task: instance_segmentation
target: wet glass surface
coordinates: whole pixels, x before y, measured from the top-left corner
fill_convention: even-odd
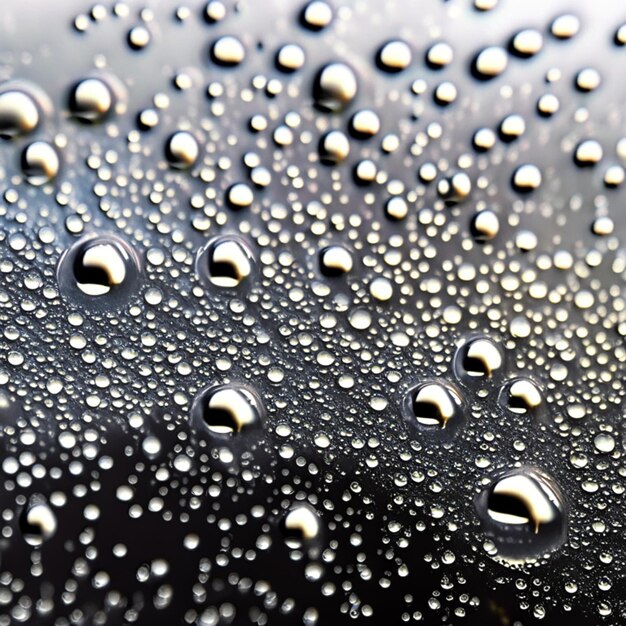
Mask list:
[[[626,621],[623,586],[626,565],[624,436],[626,361],[626,214],[624,210],[626,11],[611,2],[328,0],[88,3],[3,0],[0,19],[0,624],[66,624],[452,624],[456,625],[617,624]]]

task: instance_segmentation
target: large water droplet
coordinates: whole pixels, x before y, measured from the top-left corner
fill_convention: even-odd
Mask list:
[[[356,96],[358,88],[356,75],[348,65],[338,62],[327,64],[322,68],[317,75],[314,82],[313,92],[314,98],[318,106],[325,110],[336,112],[340,111],[349,105]]]
[[[33,495],[29,500],[20,517],[20,527],[25,541],[32,546],[38,547],[53,536],[57,529],[57,520],[54,513],[44,498],[38,495]]]
[[[70,108],[75,117],[83,121],[93,123],[103,120],[111,111],[115,103],[114,95],[108,84],[103,80],[99,78],[87,78],[77,83],[73,88],[70,95]]]
[[[324,248],[320,253],[320,267],[323,274],[330,277],[338,277],[351,271],[353,267],[353,260],[352,255],[349,250],[342,246],[335,245]]]
[[[485,378],[490,378],[496,374],[501,368],[503,364],[503,356],[501,351],[490,338],[477,337],[468,341],[457,350],[454,363],[455,372],[459,378],[465,381],[470,381]]]
[[[59,263],[58,278],[61,289],[71,300],[86,304],[106,301],[111,304],[119,304],[129,296],[135,289],[139,274],[139,259],[130,246],[124,241],[113,235],[105,235],[97,236],[91,235],[82,239],[64,253]]]
[[[462,399],[460,393],[450,385],[442,381],[433,380],[420,383],[408,391],[403,403],[403,412],[406,419],[423,433],[431,434],[448,439],[452,438],[463,427],[465,420]]]
[[[9,139],[30,133],[36,129],[40,120],[40,112],[34,99],[29,95],[21,90],[10,89],[0,93],[0,137]]]
[[[39,186],[51,181],[58,173],[60,165],[60,161],[57,151],[50,143],[43,141],[35,141],[27,146],[23,151],[21,157],[21,165],[25,176],[29,183],[33,185]]]
[[[506,69],[508,62],[508,56],[506,50],[500,47],[493,46],[486,48],[479,52],[474,60],[473,69],[475,76],[484,80],[492,79],[500,75]]]
[[[177,131],[170,136],[166,142],[165,151],[166,157],[171,166],[180,169],[186,169],[192,167],[195,163],[198,157],[199,151],[199,147],[195,138],[190,132],[184,131]]]
[[[546,474],[533,468],[516,468],[505,473],[494,480],[476,499],[477,510],[486,534],[495,544],[499,555],[507,560],[518,561],[540,556],[558,548],[564,543],[567,533],[567,512],[566,503],[556,482]]]
[[[245,49],[240,40],[233,36],[223,36],[214,42],[211,49],[211,55],[212,59],[216,64],[227,67],[233,67],[238,65],[245,59]]]
[[[251,250],[244,240],[237,236],[224,235],[214,238],[205,248],[200,251],[197,261],[197,271],[200,277],[211,285],[226,288],[235,288],[251,275],[254,265],[254,257]]]
[[[408,67],[412,60],[412,52],[410,47],[406,42],[399,40],[393,40],[384,44],[378,52],[376,61],[379,68],[391,73],[400,72]]]
[[[310,505],[303,503],[298,503],[291,508],[285,515],[281,524],[286,544],[293,549],[297,549],[318,539],[321,532],[321,521],[316,511]]]
[[[542,420],[547,417],[548,410],[545,399],[540,387],[535,382],[528,378],[519,377],[508,381],[503,387],[500,393],[499,400],[502,407],[506,410],[519,415],[530,415]]]
[[[319,31],[327,27],[331,22],[333,18],[333,11],[329,4],[321,0],[313,0],[306,4],[301,14],[300,20],[303,26],[313,31]]]
[[[263,404],[257,393],[249,387],[239,384],[233,383],[229,384],[211,386],[202,390],[197,396],[192,407],[192,419],[196,425],[219,437],[227,437],[261,426],[264,414]]]

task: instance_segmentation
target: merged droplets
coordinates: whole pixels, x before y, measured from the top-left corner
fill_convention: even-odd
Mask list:
[[[55,515],[43,496],[37,495],[33,495],[29,500],[22,512],[19,520],[21,532],[24,539],[28,544],[34,547],[39,547],[45,542],[53,537],[57,529],[57,520]]]
[[[55,147],[45,141],[35,141],[24,148],[21,157],[21,164],[23,173],[30,184],[38,186],[49,182],[56,177],[59,171],[60,163],[59,156]]]
[[[194,401],[192,408],[192,419],[197,426],[207,430],[210,434],[222,437],[228,437],[242,433],[248,430],[261,427],[264,415],[263,405],[257,393],[249,387],[240,384],[232,383],[231,384],[217,385],[206,388],[200,392]]]
[[[560,547],[565,542],[567,535],[567,509],[565,500],[556,482],[546,474],[534,468],[518,468],[507,472],[495,479],[476,499],[476,507],[486,535],[493,543],[496,549],[495,554],[509,561],[523,561],[541,556]]]
[[[313,94],[316,104],[322,109],[333,112],[339,112],[348,106],[357,95],[358,85],[356,76],[354,72],[347,64],[339,62],[335,62],[326,65],[320,70],[315,78],[313,89]]]
[[[461,396],[457,390],[447,383],[437,380],[423,382],[410,389],[404,399],[403,410],[405,418],[423,433],[434,434],[440,437],[451,438],[463,427],[465,420],[465,415]]]
[[[138,256],[125,241],[113,235],[91,236],[82,239],[64,253],[60,260],[57,274],[60,288],[70,300],[84,304],[95,303],[119,304],[133,293],[137,285],[140,270]]]
[[[199,254],[196,265],[199,277],[211,286],[223,288],[233,288],[238,286],[251,275],[254,267],[254,257],[252,251],[243,239],[234,235],[225,235],[214,238]]]
[[[468,197],[472,188],[472,183],[468,175],[464,172],[458,172],[449,177],[444,178],[439,181],[437,186],[437,190],[440,196],[445,200],[447,205],[453,205],[462,201]]]
[[[35,99],[24,91],[13,89],[8,89],[0,93],[0,137],[10,139],[31,133],[37,128],[40,122],[40,112]]]
[[[72,89],[70,95],[70,108],[74,116],[84,122],[95,123],[101,121],[107,117],[114,107],[115,103],[115,97],[112,89],[102,78],[92,77],[79,81]]]

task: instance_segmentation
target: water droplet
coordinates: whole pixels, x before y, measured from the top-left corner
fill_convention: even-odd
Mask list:
[[[500,125],[499,131],[501,139],[506,142],[509,142],[514,140],[521,136],[525,131],[526,127],[524,119],[519,115],[512,114],[503,119]]]
[[[543,418],[547,413],[547,407],[540,387],[531,379],[519,377],[508,381],[503,387],[500,393],[500,403],[506,410],[519,415],[532,415],[539,418]]]
[[[559,111],[560,105],[559,99],[555,95],[551,94],[543,94],[539,99],[537,103],[537,109],[539,114],[543,117],[550,117]]]
[[[142,25],[139,25],[134,27],[129,31],[128,36],[128,42],[131,48],[135,50],[141,50],[145,48],[150,42],[150,33],[146,27]]]
[[[349,105],[356,96],[358,88],[356,75],[350,67],[344,63],[336,62],[324,66],[318,73],[314,81],[313,94],[317,105],[323,109],[334,112],[339,112]]]
[[[575,80],[575,84],[578,90],[585,92],[589,92],[593,91],[599,87],[601,82],[601,77],[599,72],[593,68],[586,68],[577,73]]]
[[[476,131],[473,137],[473,144],[475,149],[479,152],[485,152],[493,148],[496,142],[496,135],[492,129],[488,128],[481,128]]]
[[[9,139],[28,134],[34,131],[40,123],[40,114],[39,109],[33,97],[22,91],[12,89],[8,89],[0,94],[0,137]]]
[[[226,191],[226,201],[231,208],[236,209],[246,208],[253,204],[254,198],[253,193],[249,186],[244,183],[235,183]]]
[[[190,132],[184,131],[177,131],[170,136],[166,142],[165,151],[166,157],[171,166],[180,169],[186,169],[192,167],[195,163],[198,157],[199,151],[198,143],[195,138]]]
[[[37,186],[45,184],[55,178],[58,173],[60,165],[59,157],[55,148],[47,142],[43,141],[35,141],[27,146],[23,151],[21,157],[21,165],[25,176],[29,183]]]
[[[249,387],[239,384],[234,383],[230,384],[211,386],[202,390],[197,396],[193,403],[191,415],[195,424],[207,430],[214,436],[227,437],[262,426],[264,414],[263,405],[257,393]]]
[[[57,520],[55,514],[42,496],[34,495],[29,500],[20,517],[20,526],[24,539],[29,545],[37,547],[41,545],[46,541],[53,537],[57,529]]]
[[[390,281],[383,277],[376,277],[370,284],[370,293],[376,300],[383,301],[388,301],[392,297],[393,293],[393,287]]]
[[[596,435],[594,439],[594,445],[596,449],[600,452],[605,453],[609,453],[614,451],[616,445],[615,438],[611,435],[607,433],[601,433]]]
[[[583,167],[595,165],[603,158],[603,149],[599,142],[592,140],[585,140],[578,144],[575,151],[574,158],[577,165]]]
[[[320,267],[323,274],[329,277],[338,277],[351,271],[353,267],[353,260],[352,255],[349,250],[341,246],[333,245],[335,246],[329,246],[321,250],[320,255]]]
[[[75,117],[85,122],[95,123],[104,119],[110,112],[115,102],[114,96],[112,91],[108,84],[103,80],[99,78],[88,78],[80,81],[73,87],[70,96],[70,108]]]
[[[438,85],[435,89],[433,96],[436,103],[442,106],[446,106],[453,103],[457,97],[457,90],[455,85],[447,80]]]
[[[207,3],[205,10],[205,16],[206,20],[210,23],[216,23],[222,20],[226,15],[226,8],[224,4],[219,0],[212,0]]]
[[[406,42],[399,40],[393,40],[384,44],[378,52],[377,57],[377,63],[380,68],[388,72],[400,72],[405,69],[411,64],[412,58],[412,50]]]
[[[314,0],[306,4],[301,15],[301,23],[310,30],[319,31],[327,27],[331,22],[333,18],[333,11],[329,4],[321,0]]]
[[[285,538],[285,542],[291,549],[297,549],[318,539],[321,533],[321,521],[316,511],[309,505],[302,503],[298,503],[291,508],[285,515],[282,521],[282,527]]]
[[[576,35],[580,28],[580,21],[574,14],[564,14],[563,15],[556,17],[551,24],[550,30],[553,36],[559,39],[569,39]]]
[[[86,304],[96,301],[102,302],[105,295],[108,303],[115,305],[128,298],[135,288],[139,275],[139,260],[135,253],[126,242],[113,235],[103,235],[99,236],[89,235],[75,244],[61,257],[57,274],[61,290],[72,300]]]
[[[516,34],[511,41],[511,45],[510,47],[513,53],[523,58],[528,58],[533,56],[540,52],[543,46],[543,38],[540,32],[534,29],[525,29]]]
[[[542,181],[542,177],[541,172],[537,166],[530,164],[525,164],[518,167],[515,171],[512,178],[512,184],[515,190],[521,193],[524,193],[532,191],[538,188]]]
[[[342,131],[334,130],[327,133],[321,138],[319,148],[321,161],[326,164],[331,165],[335,165],[342,162],[348,157],[350,150],[350,144],[347,136]]]
[[[471,226],[473,236],[480,241],[487,241],[491,240],[497,236],[500,227],[499,223],[499,219],[496,213],[490,210],[486,209],[475,214]]]
[[[451,385],[442,381],[434,380],[421,383],[410,389],[403,402],[403,412],[406,419],[412,424],[416,425],[421,432],[428,434],[434,434],[440,437],[452,438],[464,426],[465,418],[461,396]]]
[[[281,47],[278,51],[276,57],[276,66],[281,70],[287,72],[293,72],[302,68],[305,62],[305,54],[303,49],[297,44],[288,44]]]
[[[251,275],[254,265],[254,255],[245,241],[237,236],[224,235],[215,238],[204,248],[200,251],[197,261],[197,271],[200,277],[211,285],[223,288],[233,288],[238,286]]]
[[[244,47],[240,40],[233,36],[226,35],[220,38],[213,43],[211,50],[211,59],[217,64],[226,67],[233,67],[238,65],[244,60],[246,52]]]
[[[395,220],[401,220],[405,218],[408,214],[408,204],[403,198],[395,196],[387,200],[385,204],[385,213],[390,219]]]
[[[365,109],[356,112],[350,120],[350,131],[353,136],[360,139],[365,139],[376,135],[380,129],[380,120],[377,114],[373,110]]]
[[[439,42],[432,45],[428,50],[426,54],[426,61],[431,69],[440,69],[450,64],[454,58],[454,53],[452,47],[448,44],[444,42]]]
[[[474,72],[478,78],[485,80],[495,78],[504,72],[508,64],[508,56],[506,50],[497,46],[492,46],[486,48],[479,52],[474,61],[473,68]]]
[[[533,468],[519,468],[509,471],[497,478],[477,498],[476,505],[485,533],[495,544],[499,555],[507,560],[518,561],[540,556],[558,548],[564,543],[567,535],[567,517],[566,504],[558,485],[548,475]]]
[[[490,378],[500,370],[503,364],[503,356],[501,351],[490,338],[477,337],[468,341],[457,350],[454,363],[456,373],[459,378],[466,381],[470,381],[482,378]]]

